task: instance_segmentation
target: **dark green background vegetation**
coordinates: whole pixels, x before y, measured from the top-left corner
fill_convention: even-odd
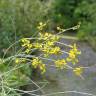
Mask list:
[[[75,25],[79,22],[81,22],[81,27],[77,30],[76,35],[80,40],[85,40],[89,41],[90,44],[95,47],[96,35],[96,0],[58,0],[20,0],[0,0],[0,53],[3,54],[6,49],[7,48],[13,43],[20,38],[25,37],[32,37],[34,33],[36,36],[36,26],[40,21],[44,21],[48,20],[52,22],[48,25],[51,26],[55,27],[58,25],[60,25],[65,28],[68,28]]]

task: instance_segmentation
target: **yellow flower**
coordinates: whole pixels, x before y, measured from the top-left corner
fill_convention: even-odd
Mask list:
[[[76,44],[74,43],[72,47],[72,51],[73,50],[75,54],[80,55],[81,53],[82,52],[78,50]]]
[[[59,40],[59,36],[57,36],[47,32],[43,33],[38,33],[40,34],[40,38],[42,38],[42,39],[47,41],[48,42],[49,41],[53,43],[54,43]]]
[[[21,41],[21,42],[25,44],[29,44],[30,42],[31,41],[26,38],[22,38]]]
[[[61,30],[61,29],[58,25],[57,30]]]
[[[46,23],[40,22],[38,26],[37,27],[38,30],[42,31],[43,29],[46,25]]]
[[[53,35],[50,37],[50,40],[54,42],[54,43],[58,41],[60,38],[59,36]]]
[[[46,68],[45,64],[40,64],[39,67],[41,71],[42,75],[43,74],[46,72]]]
[[[32,48],[32,44],[29,42],[31,41],[26,38],[22,38],[21,40],[22,44],[22,47],[26,47],[30,49]]]
[[[53,47],[55,48],[51,48],[49,52],[51,54],[56,54],[60,53],[60,47]]]
[[[39,22],[39,25],[42,26],[43,24],[43,22]]]
[[[63,59],[59,60],[56,60],[55,63],[56,67],[61,69],[65,68],[67,63],[65,63],[67,62]]]
[[[37,57],[36,57],[34,58],[33,58],[32,62],[32,66],[35,68],[39,67],[42,74],[46,72],[46,68],[45,64],[43,64],[41,60]]]
[[[74,59],[76,58],[76,55],[73,50],[70,50],[69,53],[69,58]]]
[[[38,57],[34,57],[36,58],[33,58],[32,62],[32,66],[35,68],[37,68],[39,64],[43,63],[42,62],[41,59],[40,61]]]
[[[47,32],[45,33],[43,33],[43,37],[41,37],[45,40],[49,39],[48,40],[52,37],[52,34]]]
[[[16,64],[23,63],[26,61],[26,58],[16,58],[15,61]]]
[[[32,48],[32,44],[27,44],[28,49],[31,49]]]
[[[38,49],[42,48],[42,44],[41,44],[37,42],[36,44],[35,42],[33,46]]]
[[[15,61],[16,64],[20,63],[20,59],[18,58],[16,58]]]
[[[82,67],[76,67],[78,68],[74,68],[73,71],[77,76],[80,76],[83,72],[83,71]]]
[[[30,41],[30,40],[27,39],[27,38],[23,38],[21,39],[22,45],[20,46],[25,47],[25,53],[29,53],[31,50],[31,49],[33,46]]]
[[[48,46],[53,46],[54,44],[55,43],[51,41],[47,41],[46,44]]]
[[[76,44],[72,45],[74,46],[70,46],[73,48],[69,51],[68,56],[66,59],[68,62],[73,62],[71,63],[76,64],[78,61],[78,55],[82,54],[81,53],[77,48]]]
[[[53,47],[53,48],[47,45],[46,45],[40,50],[43,52],[45,53],[43,54],[49,55],[47,54],[51,55],[49,54],[55,54],[55,55],[60,53],[61,52],[59,47]]]
[[[26,53],[28,54],[30,51],[30,49],[26,49],[25,52]]]
[[[44,46],[41,50],[46,53],[49,53],[49,49],[48,46]]]

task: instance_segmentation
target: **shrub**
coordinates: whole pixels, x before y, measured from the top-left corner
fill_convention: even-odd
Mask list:
[[[79,19],[77,20],[82,22],[82,23],[80,28],[78,32],[78,37],[83,40],[88,40],[90,36],[95,37],[96,37],[96,25],[95,27],[96,23],[95,20],[96,22],[96,7],[95,9],[96,4],[94,0],[92,2],[91,0],[87,1],[85,1],[87,0],[83,1],[79,4],[74,13],[74,16]]]
[[[62,25],[60,26],[69,27],[75,25],[79,22],[81,22],[81,26],[77,31],[76,29],[76,34],[79,39],[82,40],[87,40],[89,43],[90,39],[89,41],[90,37],[92,42],[93,41],[95,41],[96,35],[96,21],[95,23],[96,19],[96,1],[94,0],[70,0],[66,2],[66,0],[57,0],[59,1],[55,1],[54,6],[53,14],[52,17],[53,15],[52,19],[53,17],[53,22],[57,22],[55,23]],[[92,43],[91,45],[93,45]],[[93,37],[93,40],[92,39]]]
[[[76,3],[75,0],[68,0],[66,3],[66,0],[57,0],[57,2],[56,0],[54,4],[53,15],[53,19],[55,23],[56,21],[56,25],[57,23],[62,25],[64,27],[69,27],[73,25],[74,25],[75,21],[75,19],[73,13],[76,7]]]

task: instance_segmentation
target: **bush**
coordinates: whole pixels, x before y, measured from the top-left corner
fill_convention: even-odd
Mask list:
[[[95,9],[96,3],[95,4],[96,1],[91,2],[91,0],[87,1],[85,1],[87,0],[83,1],[79,4],[74,13],[74,16],[79,19],[77,20],[82,22],[81,27],[79,30],[78,35],[79,38],[85,40],[85,39],[88,40],[90,36],[96,36],[96,25],[95,27],[96,23],[95,20],[96,22],[96,7]]]
[[[96,0],[68,0],[66,3],[66,0],[57,0],[59,1],[55,1],[54,6],[54,10],[53,14],[54,13],[52,18],[54,19],[52,20],[60,25],[65,26],[63,27],[68,27],[76,25],[79,22],[81,22],[81,26],[77,31],[77,37],[81,40],[85,40],[89,41],[89,38],[92,37],[93,37],[94,40],[91,41],[94,41],[95,40],[94,38],[96,38],[96,21],[95,23],[96,19]]]
[[[53,14],[54,12],[53,17],[54,22],[55,22],[65,27],[69,27],[73,25],[74,25],[75,21],[75,19],[73,15],[73,13],[76,7],[76,3],[75,0],[68,0],[66,3],[66,0],[58,0],[56,1],[55,1],[54,6],[54,10]]]

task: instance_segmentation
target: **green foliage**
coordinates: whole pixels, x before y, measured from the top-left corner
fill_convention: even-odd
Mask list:
[[[23,37],[36,36],[36,27],[37,23],[44,20],[43,18],[47,13],[49,7],[45,4],[48,2],[45,3],[41,2],[38,0],[0,0],[0,49],[2,53],[3,50],[1,49],[6,49],[7,47],[17,40]]]
[[[66,3],[66,0],[57,0],[56,2],[55,0],[54,7],[54,11],[53,18],[55,22],[60,24],[61,25],[66,26],[64,27],[69,27],[73,25],[73,23],[75,20],[73,19],[75,19],[73,15],[74,9],[75,11],[76,3],[75,5],[75,0],[68,0]]]
[[[94,37],[95,39],[96,35],[96,0],[67,0],[69,1],[63,0],[57,0],[56,2],[55,0],[54,7],[54,12],[53,16],[54,22],[55,22],[62,26],[67,27],[73,26],[77,24],[79,22],[81,22],[81,26],[77,31],[77,36],[78,36],[80,40],[85,40],[89,41],[90,36],[91,37]],[[93,39],[92,41],[94,41]]]
[[[29,83],[30,81],[30,77],[29,79],[31,72],[30,73],[31,69],[30,67],[29,69],[29,64],[14,65],[13,66],[14,62],[13,61],[10,65],[10,61],[5,62],[6,60],[7,59],[4,60],[0,59],[0,96],[21,96],[18,92],[18,91],[20,88],[20,87],[25,85]]]
[[[95,20],[96,22],[96,1],[92,2],[84,1],[82,1],[78,6],[74,13],[74,16],[79,19],[77,20],[82,22],[81,27],[79,30],[78,34],[79,38],[85,40],[83,39],[88,39],[86,40],[90,39],[88,37],[92,36],[96,36],[96,25],[95,27],[96,23]]]

